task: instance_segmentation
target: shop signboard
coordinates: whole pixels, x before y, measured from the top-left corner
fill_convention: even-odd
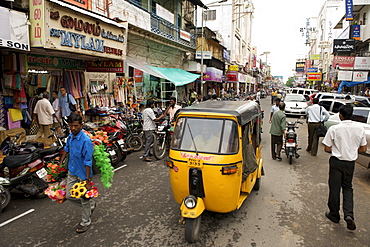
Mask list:
[[[87,5],[88,0],[62,0],[64,1],[77,6],[82,8],[87,9],[88,7],[88,3]]]
[[[360,40],[360,25],[352,25],[352,38],[355,40]]]
[[[43,47],[44,43],[44,34],[45,36],[44,23],[45,1],[43,0],[30,0],[29,4],[30,14],[29,19],[31,24],[30,33],[31,42],[31,47]]]
[[[346,21],[352,21],[354,17],[353,14],[353,1],[351,0],[346,0]]]
[[[68,7],[64,7],[60,6],[58,1],[53,3],[46,1],[45,4],[46,5],[45,20],[43,23],[47,28],[47,32],[45,28],[45,40],[49,41],[42,47],[50,49],[106,58],[110,59],[125,60],[127,41],[127,23],[123,24],[119,24],[104,17],[100,17],[94,14],[81,9],[81,13],[73,10]]]
[[[206,73],[203,78],[204,81],[209,81],[222,82],[222,78],[223,74],[222,70],[215,68],[211,67],[207,67]]]
[[[355,57],[354,68],[356,70],[370,70],[370,57]]]
[[[320,54],[311,54],[310,56],[310,60],[320,60]]]
[[[227,71],[226,78],[226,82],[230,83],[234,83],[238,82],[238,71]]]
[[[183,30],[180,30],[180,38],[189,42],[190,42],[191,35],[190,33]]]
[[[27,58],[28,66],[31,66],[40,68],[50,68],[78,70],[85,70],[86,68],[86,62],[82,60],[79,60],[67,58],[49,56],[39,55],[27,55]]]
[[[0,7],[0,47],[4,47],[9,48],[26,51],[30,51],[29,34],[29,26],[25,23],[27,23],[27,17],[25,13],[23,13],[5,8]]]
[[[239,70],[239,66],[237,65],[229,65],[228,70],[231,71],[238,71]]]
[[[353,72],[351,71],[338,71],[338,80],[343,81],[350,81],[352,80]]]
[[[305,66],[305,62],[296,62],[296,72],[300,73],[304,72]]]
[[[242,73],[238,73],[238,81],[241,83],[246,83],[247,79],[247,75]]]
[[[368,76],[368,72],[366,71],[353,71],[353,77],[352,81],[357,82],[362,82],[367,81]]]
[[[334,56],[332,67],[336,69],[347,69],[345,70],[353,69],[355,60],[355,57],[345,56]]]
[[[308,68],[307,71],[309,73],[317,73],[318,72],[318,68]]]
[[[194,58],[199,59],[201,59],[203,55],[203,59],[212,59],[212,51],[196,51],[196,57]]]
[[[334,43],[333,50],[334,53],[353,53],[355,48],[355,41],[351,39],[334,39]]]
[[[98,72],[117,73],[124,73],[124,62],[122,61],[87,61],[86,64],[86,71],[89,72]]]
[[[137,83],[142,83],[143,81],[143,71],[142,71],[138,69],[134,68],[134,82]]]
[[[321,81],[321,79],[322,73],[308,73],[307,76],[307,80],[312,81]]]

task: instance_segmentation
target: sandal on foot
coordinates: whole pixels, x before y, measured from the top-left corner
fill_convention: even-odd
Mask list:
[[[89,227],[89,225],[87,226],[82,226],[80,225],[76,227],[76,232],[79,233],[83,233],[87,231]]]

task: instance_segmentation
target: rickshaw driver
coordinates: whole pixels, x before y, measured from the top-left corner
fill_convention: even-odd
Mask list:
[[[195,147],[198,151],[203,151],[207,152],[218,153],[218,151],[220,140],[220,135],[221,131],[215,129],[208,125],[207,122],[203,122],[201,126],[200,125],[200,130],[199,134],[194,137],[194,141],[191,146],[191,150],[195,150]],[[196,147],[193,146],[195,142]]]

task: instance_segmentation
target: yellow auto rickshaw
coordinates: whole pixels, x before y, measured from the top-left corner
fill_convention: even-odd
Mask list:
[[[259,105],[253,101],[207,101],[179,110],[175,118],[175,128],[168,159],[164,162],[170,169],[170,180],[175,200],[180,204],[181,215],[185,220],[185,239],[189,242],[194,242],[199,232],[201,215],[204,210],[222,213],[226,213],[239,209],[253,189],[258,190],[260,186],[260,180],[263,173],[263,161],[261,155],[261,111]]]

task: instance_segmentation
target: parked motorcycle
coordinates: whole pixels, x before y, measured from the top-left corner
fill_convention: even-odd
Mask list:
[[[157,131],[155,131],[155,138],[153,146],[153,152],[154,156],[158,159],[164,159],[166,150],[170,147],[171,135],[172,134],[170,121],[166,118],[157,128]]]
[[[301,148],[298,148],[298,139],[297,134],[295,130],[298,128],[297,124],[304,124],[298,120],[294,122],[288,122],[287,125],[286,137],[284,145],[284,149],[287,157],[289,161],[289,164],[293,164],[292,163],[293,156],[298,159],[300,156],[298,152]]]
[[[132,126],[129,125],[127,121],[119,117],[113,115],[109,116],[112,118],[113,125],[110,124],[101,126],[98,128],[108,133],[113,132],[119,132],[118,134],[118,138],[124,140],[128,147],[134,151],[138,151],[142,149],[143,145],[143,143],[142,139],[139,134],[133,131]]]
[[[16,142],[23,133],[20,133],[13,138],[10,142],[9,148],[6,142],[2,147],[3,154],[8,155],[3,159],[3,163],[0,166],[0,208],[3,209],[10,203],[10,191],[13,189],[23,192],[27,196],[36,196],[39,198],[45,197],[44,190],[48,187],[45,177],[46,179],[47,172],[45,168],[45,164],[43,158],[50,155],[51,150],[47,150],[40,154],[37,150],[31,153],[10,155],[8,153],[16,153],[17,146]]]

